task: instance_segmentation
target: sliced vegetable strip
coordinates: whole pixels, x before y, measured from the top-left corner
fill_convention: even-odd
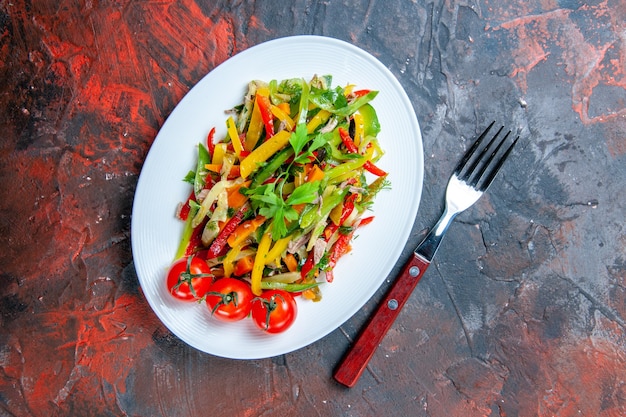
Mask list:
[[[252,292],[256,295],[261,295],[261,285],[262,275],[266,260],[266,256],[269,250],[272,241],[270,232],[266,232],[261,239],[258,246],[254,262],[253,268],[251,272],[251,286]]]
[[[272,137],[250,153],[240,164],[240,171],[242,178],[247,178],[251,173],[257,169],[260,164],[266,161],[278,151],[283,148],[288,144],[290,135],[289,132],[283,130]]]
[[[234,231],[241,222],[248,209],[248,206],[244,206],[228,221],[217,237],[212,243],[208,250],[208,257],[210,258],[218,256],[224,249],[227,243],[228,238]]]

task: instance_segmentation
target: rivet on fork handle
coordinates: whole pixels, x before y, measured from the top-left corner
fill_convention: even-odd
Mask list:
[[[370,318],[362,333],[357,338],[336,370],[334,376],[335,380],[348,387],[354,386],[365,369],[376,348],[380,344],[419,281],[430,263],[414,253],[405,265],[376,311]]]

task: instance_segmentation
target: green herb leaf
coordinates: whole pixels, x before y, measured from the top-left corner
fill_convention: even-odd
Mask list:
[[[293,148],[296,156],[299,155],[302,150],[306,144],[308,140],[307,130],[305,124],[297,124],[295,131],[291,135],[289,141]]]
[[[251,197],[253,200],[264,203],[259,210],[259,214],[267,218],[271,218],[275,216],[284,203],[275,193],[271,195],[264,195],[258,196],[256,195]]]
[[[314,151],[322,147],[327,144],[329,139],[332,135],[332,132],[322,134],[317,134],[309,146],[306,152],[302,153],[296,159],[295,157],[295,162],[300,163],[305,163],[309,162],[309,158],[312,156]]]
[[[272,224],[272,236],[273,240],[278,240],[288,234],[287,221],[291,222],[298,219],[299,215],[297,211],[283,200],[281,196],[276,190],[276,183],[270,183],[258,187],[253,190],[248,189],[246,192],[252,202],[254,207],[258,208],[258,213],[263,216],[269,219],[273,219]]]
[[[293,207],[289,206],[285,206],[284,211],[284,216],[287,220],[291,221],[295,221],[299,218],[299,214]]]
[[[292,205],[296,205],[306,203],[312,203],[319,195],[319,189],[321,181],[317,180],[319,181],[308,182],[301,185],[296,188],[288,197],[286,203]]]
[[[346,97],[344,96],[343,89],[339,86],[334,89],[320,89],[313,86],[310,93],[310,101],[320,108],[327,110],[334,113],[337,110],[346,107],[348,104]]]
[[[318,134],[314,139],[309,148],[309,151],[314,151],[322,147],[328,142],[330,137],[332,136],[332,132],[322,134]]]
[[[344,235],[348,235],[351,233],[355,230],[355,228],[351,226],[340,226],[338,230],[339,233]]]
[[[272,239],[276,240],[280,239],[286,235],[287,231],[284,214],[284,207],[282,204],[281,206],[277,206],[274,215],[272,230]]]
[[[195,175],[196,177],[195,171],[191,170],[190,170],[187,175],[183,178],[183,181],[192,185],[194,185],[195,179]]]

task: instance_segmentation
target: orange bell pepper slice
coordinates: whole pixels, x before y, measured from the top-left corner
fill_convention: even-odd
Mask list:
[[[237,226],[237,227],[233,232],[228,238],[227,242],[232,248],[239,245],[254,232],[256,231],[259,226],[265,222],[266,218],[262,216],[258,216],[253,219],[245,221]]]
[[[241,187],[248,187],[252,181],[249,180],[245,182],[237,185],[229,189],[228,190],[228,205],[229,207],[237,209],[243,206],[248,199],[248,197],[240,192]]]
[[[227,177],[229,179],[235,179],[239,177],[240,175],[240,169],[239,165],[233,165],[230,169],[230,170]],[[223,164],[205,164],[205,168],[209,171],[219,174],[220,174],[222,170]]]
[[[324,179],[325,175],[324,171],[316,164],[314,164],[308,172],[306,178],[306,182],[312,182]]]
[[[285,264],[287,268],[290,272],[296,272],[298,267],[298,263],[294,255],[290,253],[287,253],[283,259]]]
[[[237,276],[241,276],[246,274],[252,271],[254,263],[254,256],[248,255],[237,261],[234,267],[233,274]]]

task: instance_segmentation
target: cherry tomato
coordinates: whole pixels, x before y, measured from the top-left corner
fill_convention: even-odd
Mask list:
[[[268,290],[254,300],[251,313],[253,321],[260,329],[270,333],[279,333],[287,330],[293,323],[297,315],[297,305],[295,299],[290,293],[283,290]]]
[[[212,282],[212,275],[209,267],[205,261],[199,258],[191,256],[178,259],[171,266],[168,272],[167,279],[167,285],[171,294],[178,299],[187,301],[201,299],[208,290]]]
[[[238,321],[247,317],[250,312],[252,301],[254,297],[249,284],[236,278],[225,277],[217,280],[212,284],[205,296],[206,303],[213,316],[224,321]]]

